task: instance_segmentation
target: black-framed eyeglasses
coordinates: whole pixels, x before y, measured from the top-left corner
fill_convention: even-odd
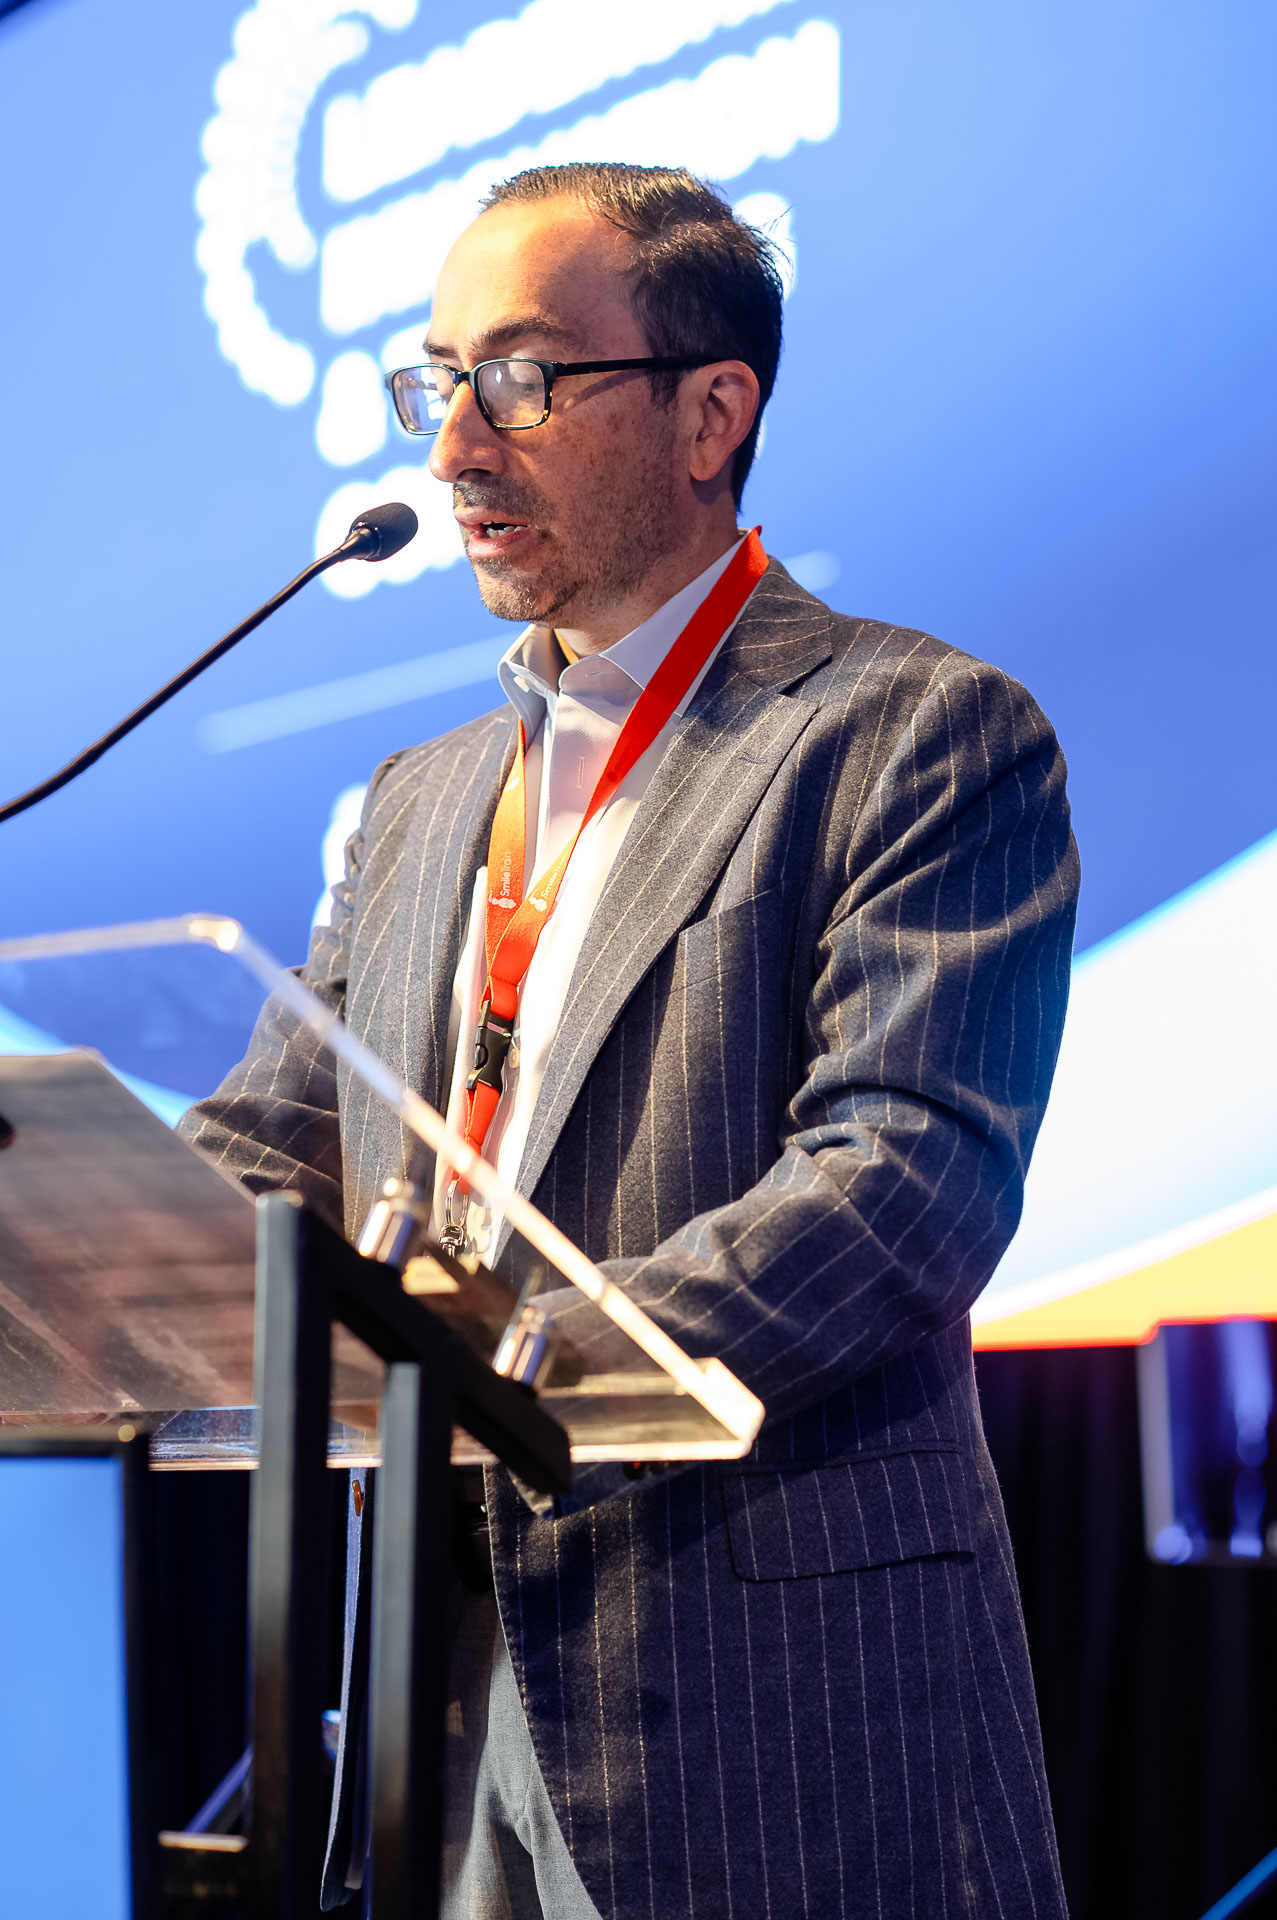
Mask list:
[[[428,436],[440,431],[448,406],[459,386],[468,383],[487,425],[504,432],[535,428],[550,418],[552,387],[557,379],[581,374],[636,370],[654,371],[686,371],[713,363],[707,358],[653,357],[576,363],[549,362],[522,358],[490,359],[466,370],[435,363],[397,369],[384,376],[400,422],[410,434]]]

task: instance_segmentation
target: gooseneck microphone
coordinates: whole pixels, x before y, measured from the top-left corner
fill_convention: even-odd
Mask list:
[[[416,513],[403,502],[391,502],[367,510],[354,520],[347,536],[336,549],[314,561],[280,591],[91,746],[44,782],[0,807],[0,823],[23,812],[53,794],[89,768],[111,748],[297,594],[310,581],[337,563],[356,558],[376,563],[390,558],[409,543],[419,529]]]
[[[391,558],[409,543],[417,534],[419,522],[414,510],[402,502],[389,502],[368,510],[354,520],[344,541],[332,553],[318,561],[279,597],[281,601],[307,579],[342,559],[357,558],[377,562]]]

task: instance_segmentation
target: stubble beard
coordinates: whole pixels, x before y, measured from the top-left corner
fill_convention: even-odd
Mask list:
[[[459,486],[453,489],[457,505],[492,507],[495,519],[503,510],[539,529],[567,524],[567,532],[538,531],[537,549],[513,559],[472,562],[483,604],[497,619],[583,629],[634,594],[658,562],[677,549],[681,536],[674,501],[671,431],[664,431],[660,410],[644,457],[612,456],[599,470],[584,476],[577,501],[556,509],[533,488]]]

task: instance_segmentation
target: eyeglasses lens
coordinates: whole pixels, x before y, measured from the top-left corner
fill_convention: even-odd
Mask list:
[[[397,371],[393,379],[393,396],[401,424],[411,433],[432,435],[440,429],[455,384],[448,369],[423,366]]]
[[[487,361],[478,369],[475,376],[483,409],[494,425],[507,428],[534,426],[542,421],[546,408],[546,390],[544,374],[536,363],[517,359]]]

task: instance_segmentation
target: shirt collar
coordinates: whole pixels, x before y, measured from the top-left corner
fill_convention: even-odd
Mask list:
[[[672,645],[723,573],[746,536],[742,534],[731,548],[674,595],[639,626],[590,659],[607,663],[631,684],[630,706],[645,688]],[[529,738],[540,726],[548,709],[552,712],[558,696],[559,653],[550,628],[533,624],[519,634],[499,663],[498,676],[503,692],[522,720]],[[681,718],[708,668],[708,662],[674,709]],[[562,692],[571,692],[571,666],[564,671]]]

